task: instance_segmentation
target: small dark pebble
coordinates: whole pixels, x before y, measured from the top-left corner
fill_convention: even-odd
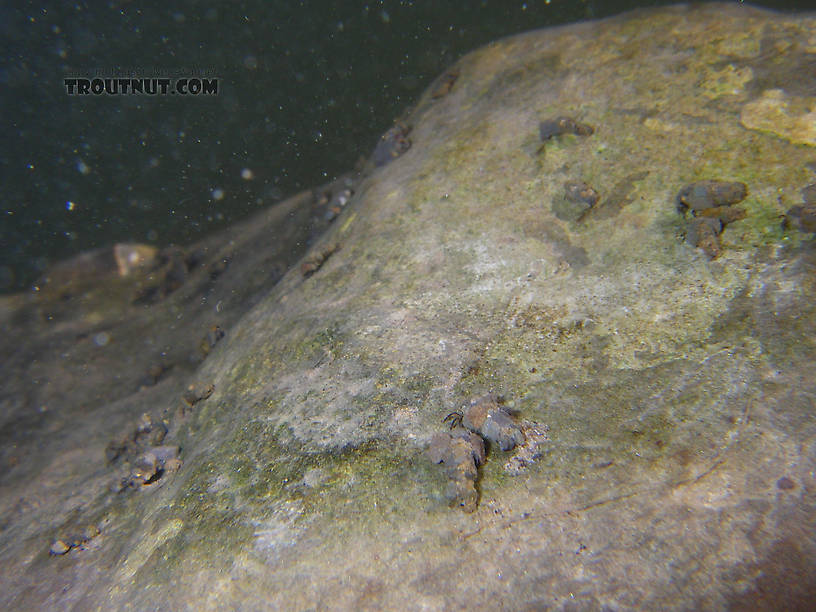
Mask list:
[[[720,206],[735,204],[747,198],[747,186],[740,182],[730,182],[715,180],[703,180],[686,185],[677,195],[678,206],[683,210],[687,208],[697,211]]]
[[[51,545],[49,553],[54,556],[63,555],[67,553],[71,548],[71,547],[62,540],[60,539],[54,541]]]
[[[132,468],[128,476],[122,479],[120,490],[135,489],[152,483],[158,480],[167,472],[175,472],[181,466],[181,462],[178,458],[180,450],[178,446],[157,446],[149,449],[137,458],[133,463]]]
[[[106,448],[106,457],[109,463],[113,463],[121,458],[128,461],[139,455],[146,447],[159,445],[163,442],[168,430],[167,424],[163,421],[155,418],[145,412],[140,418],[133,430],[120,439],[111,441]]]
[[[162,443],[168,431],[167,425],[163,420],[156,419],[147,413],[144,413],[138,421],[133,439],[137,444],[143,446],[147,445],[152,446],[157,445]]]
[[[794,228],[804,232],[811,233],[816,232],[816,204],[795,205],[787,211],[782,225],[784,229]]]
[[[545,120],[539,123],[539,133],[542,141],[547,141],[556,136],[567,134],[573,134],[581,136],[586,136],[594,134],[594,128],[587,124],[580,123],[569,117],[564,116],[553,119]]]
[[[92,525],[85,528],[79,533],[74,534],[68,537],[56,539],[51,545],[49,549],[49,554],[53,556],[60,556],[65,554],[74,548],[78,548],[82,547],[91,540],[96,537],[101,533],[97,527]]]
[[[794,489],[796,485],[795,485],[794,481],[786,477],[782,477],[777,481],[776,485],[778,489],[783,490],[789,490]]]

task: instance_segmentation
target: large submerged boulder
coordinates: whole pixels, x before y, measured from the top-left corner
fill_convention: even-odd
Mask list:
[[[329,228],[314,239],[314,198],[298,197],[187,252],[155,255],[154,267],[76,294],[65,288],[5,300],[2,317],[11,345],[3,349],[4,368],[0,601],[3,608],[262,609],[803,609],[816,595],[816,376],[816,250],[807,225],[782,222],[816,178],[816,18],[784,16],[735,4],[680,5],[514,36],[473,52],[451,67],[387,136],[350,199],[322,218]]]

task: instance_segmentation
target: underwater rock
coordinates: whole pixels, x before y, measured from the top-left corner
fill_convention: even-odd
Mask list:
[[[132,306],[129,297],[58,319],[40,292],[3,303],[0,475],[0,609],[487,609],[767,609],[808,609],[816,554],[814,380],[816,321],[815,249],[780,230],[781,196],[800,193],[811,152],[769,133],[746,131],[735,119],[735,105],[781,71],[801,68],[814,20],[730,3],[695,3],[505,38],[458,60],[459,78],[448,98],[422,97],[407,117],[417,146],[385,170],[370,173],[325,236],[311,234],[316,211],[312,191],[277,204],[207,242],[207,262],[231,256],[230,269],[213,284],[203,263],[192,268],[182,289],[148,307]],[[710,261],[676,238],[682,222],[673,202],[687,174],[750,178],[752,217],[726,230],[741,242],[724,263]],[[149,445],[136,454],[155,483],[113,497],[100,452],[137,414],[172,414],[191,380],[216,386],[206,406],[173,423],[161,446],[180,445],[185,467],[173,480],[157,479],[159,459]],[[494,439],[483,468],[477,432],[457,428],[435,438],[432,465],[425,447],[440,428],[440,406],[462,406],[488,388],[515,399],[478,426]],[[548,156],[533,155],[539,116],[575,107],[599,130],[589,139],[547,140]],[[586,223],[564,223],[545,205],[561,197],[569,180],[584,180],[603,195]],[[45,551],[57,535],[70,548],[61,525],[90,522],[104,514],[108,522],[92,553],[49,557]],[[743,93],[700,103],[700,82],[729,63],[758,75]],[[299,267],[306,249],[337,242],[344,246],[306,282]],[[231,335],[201,363],[188,360],[204,332],[215,323]],[[156,362],[175,364],[156,385],[135,392],[137,381]],[[716,235],[721,220],[685,207],[689,221]],[[102,329],[117,340],[101,346],[92,339]],[[475,515],[449,511],[442,495]],[[569,250],[582,249],[581,266]]]
[[[782,88],[765,89],[759,97],[744,105],[740,113],[740,121],[746,128],[763,132],[768,132],[796,144],[816,146],[816,111],[813,107],[813,97],[790,96]]]
[[[150,245],[128,243],[114,245],[113,249],[119,275],[123,277],[148,269],[153,266],[155,260],[158,252],[157,248]]]
[[[132,243],[125,243],[84,252],[68,259],[51,265],[35,284],[39,289],[50,294],[60,294],[64,297],[78,294],[93,286],[105,285],[119,279],[125,279],[129,282],[137,282],[140,277],[155,266],[158,255],[155,247],[148,245]]]

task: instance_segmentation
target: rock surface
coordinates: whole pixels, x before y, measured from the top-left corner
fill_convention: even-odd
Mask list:
[[[506,38],[458,61],[450,87],[434,87],[403,120],[412,144],[364,178],[324,235],[314,241],[312,197],[294,198],[200,246],[197,257],[173,255],[173,286],[139,301],[139,283],[166,288],[158,279],[105,277],[104,286],[5,298],[0,315],[8,342],[3,348],[0,605],[4,609],[500,609],[805,609],[816,595],[816,378],[816,253],[812,236],[780,221],[814,177],[811,112],[816,104],[816,18],[783,16],[733,4],[706,4],[649,11]],[[447,506],[445,473],[425,452],[447,415],[490,393],[501,396],[509,413],[547,429],[546,444],[513,470],[503,469],[512,455],[492,447],[479,471],[478,506],[469,515]],[[746,215],[723,229],[716,260],[686,242],[674,197],[684,186],[705,179],[747,184]],[[162,444],[180,448],[181,468],[137,489],[111,490],[118,472],[105,461],[105,448],[147,413],[168,426]],[[552,211],[569,181],[599,193],[588,211],[562,219]],[[540,123],[565,116],[594,128],[590,135],[559,134],[540,141]],[[201,388],[194,402],[184,402],[185,390]],[[797,106],[770,108],[789,97]],[[298,263],[318,261],[306,274]],[[94,537],[70,538],[84,528]]]

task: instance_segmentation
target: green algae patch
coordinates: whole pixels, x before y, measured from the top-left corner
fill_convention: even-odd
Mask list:
[[[725,249],[747,250],[752,252],[769,247],[778,247],[788,242],[790,233],[782,227],[781,215],[775,205],[769,206],[762,198],[749,197],[739,205],[747,212],[746,217],[728,226],[720,238]]]
[[[224,551],[231,551],[237,557],[256,557],[266,563],[279,561],[296,542],[329,524],[344,525],[350,529],[347,535],[337,532],[335,538],[353,537],[351,524],[397,524],[406,516],[415,516],[434,506],[432,499],[442,497],[442,483],[420,449],[403,446],[398,440],[391,444],[381,441],[333,452],[300,452],[278,441],[261,425],[242,429],[232,443],[243,452],[232,456],[223,449],[210,460],[195,467],[195,474],[186,478],[184,495],[169,509],[153,517],[154,526],[150,539],[139,542],[126,556],[120,570],[139,582],[146,593],[174,568],[185,567],[192,571],[228,571],[234,562]]]
[[[299,360],[303,360],[311,364],[317,363],[324,359],[333,359],[338,353],[342,347],[343,343],[343,338],[338,324],[334,323],[320,328],[313,334],[297,345],[293,347],[291,352],[294,357]]]

